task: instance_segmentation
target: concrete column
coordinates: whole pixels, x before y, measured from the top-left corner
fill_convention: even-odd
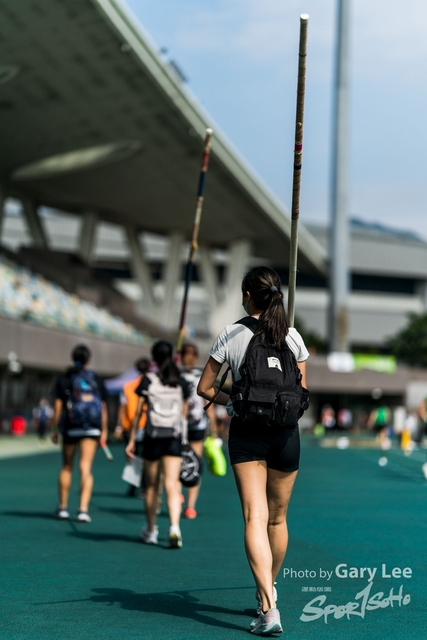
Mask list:
[[[427,281],[422,281],[417,285],[416,292],[419,297],[420,297],[423,307],[423,308],[426,312],[427,308]]]
[[[135,227],[128,225],[125,229],[131,260],[131,267],[133,275],[138,281],[143,293],[143,306],[146,310],[146,315],[149,316],[155,313],[155,301],[153,293],[151,276],[147,262],[143,253],[143,249],[139,240],[139,233]]]
[[[93,261],[94,254],[97,224],[99,219],[98,213],[88,211],[83,213],[79,239],[78,253],[79,257],[86,263],[89,264]]]
[[[213,262],[211,251],[204,245],[200,245],[199,248],[200,265],[203,279],[211,304],[211,308],[215,308],[220,301],[220,296],[219,283],[214,263]]]
[[[210,326],[212,335],[216,335],[225,325],[233,323],[245,314],[242,308],[241,282],[246,271],[251,252],[251,246],[249,241],[241,240],[231,244],[229,248],[229,262],[223,300],[217,305],[212,299],[210,318]]]
[[[165,327],[170,328],[176,324],[176,319],[173,315],[175,308],[175,296],[177,287],[181,280],[181,276],[182,264],[181,259],[183,243],[183,235],[176,233],[169,236],[169,245],[167,258],[165,267],[164,280],[164,298],[160,309],[159,320]]]
[[[48,240],[37,210],[38,209],[34,201],[28,198],[22,198],[21,200],[23,208],[23,212],[34,244],[37,248],[48,249]]]

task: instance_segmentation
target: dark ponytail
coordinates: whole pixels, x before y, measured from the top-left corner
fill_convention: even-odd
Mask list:
[[[153,345],[152,350],[152,356],[159,368],[159,376],[162,382],[162,384],[175,387],[179,384],[180,378],[180,372],[177,366],[172,359],[173,349],[172,344],[164,340],[160,340]]]
[[[256,335],[260,336],[262,342],[275,348],[281,350],[285,347],[285,343],[289,328],[289,324],[283,303],[283,294],[281,288],[281,282],[279,276],[273,269],[263,266],[252,268],[244,277],[242,283],[242,292],[244,296],[249,291],[254,307],[258,310],[262,312],[260,316]]]
[[[89,361],[91,357],[91,353],[88,347],[84,344],[80,344],[75,346],[71,354],[71,358],[77,368],[81,368],[86,365]]]

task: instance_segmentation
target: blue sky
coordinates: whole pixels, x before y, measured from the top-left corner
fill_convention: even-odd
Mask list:
[[[328,221],[331,135],[331,108],[336,0],[155,0],[127,0],[127,4],[159,48],[166,47],[170,58],[179,64],[189,80],[188,87],[226,135],[286,206],[290,208],[294,135],[299,15],[304,12],[310,13],[304,142],[304,158],[301,212],[301,221],[324,222]],[[416,231],[427,238],[426,212],[427,194],[427,137],[426,116],[427,90],[427,1],[419,0],[351,0],[351,77],[349,215]]]

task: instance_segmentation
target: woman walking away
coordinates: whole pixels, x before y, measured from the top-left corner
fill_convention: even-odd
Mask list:
[[[206,413],[204,410],[205,402],[197,393],[197,388],[201,375],[201,370],[195,367],[199,357],[198,347],[192,343],[185,343],[182,348],[181,355],[181,363],[183,367],[182,376],[188,385],[190,393],[188,413],[188,441],[190,446],[201,459],[203,455],[204,443],[207,434],[208,428],[215,429],[216,425],[214,407],[210,406]],[[187,507],[184,512],[185,518],[194,519],[197,517],[196,505],[200,490],[201,484],[201,477],[197,485],[188,488],[188,498]]]
[[[55,398],[51,440],[58,444],[58,428],[61,424],[62,440],[62,467],[58,478],[59,502],[56,517],[63,520],[69,519],[68,498],[71,485],[74,459],[77,449],[80,453],[79,467],[80,475],[80,502],[77,518],[79,522],[92,522],[89,513],[89,506],[93,485],[92,466],[99,440],[107,441],[108,429],[106,402],[107,395],[103,382],[88,366],[91,354],[89,349],[84,345],[77,345],[71,355],[74,365],[62,376],[57,380],[54,392]]]
[[[141,532],[141,539],[147,544],[158,544],[158,528],[156,524],[156,513],[158,504],[159,476],[162,469],[164,477],[164,485],[170,522],[169,535],[169,547],[174,548],[182,548],[182,538],[180,529],[181,501],[181,493],[180,474],[182,461],[181,452],[181,440],[185,421],[187,417],[189,392],[188,386],[181,376],[178,368],[172,359],[173,349],[171,343],[159,340],[152,348],[152,356],[159,369],[158,373],[147,373],[135,393],[147,400],[147,420],[145,430],[143,453],[144,464],[145,498],[147,525]],[[143,403],[139,402],[139,408],[134,419],[126,453],[130,458],[134,457],[136,433]]]
[[[299,466],[300,447],[298,420],[307,406],[308,392],[306,388],[306,361],[308,352],[299,333],[289,326],[283,303],[280,278],[272,268],[257,267],[246,273],[242,283],[243,306],[248,317],[224,328],[215,340],[198,386],[198,393],[206,399],[227,406],[227,411],[233,416],[230,427],[229,442],[230,458],[242,507],[245,529],[244,539],[246,554],[257,586],[258,616],[250,625],[250,631],[257,635],[268,635],[282,631],[279,611],[276,607],[277,594],[274,584],[285,556],[288,540],[286,513]],[[230,397],[213,386],[224,361],[232,371],[233,385]]]

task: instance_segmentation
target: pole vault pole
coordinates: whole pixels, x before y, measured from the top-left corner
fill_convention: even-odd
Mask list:
[[[295,300],[297,265],[298,237],[298,227],[300,207],[300,197],[302,166],[303,138],[303,130],[305,87],[306,70],[308,25],[309,17],[307,13],[300,16],[300,31],[298,76],[295,137],[293,173],[293,184],[291,218],[291,229],[289,263],[288,311],[289,326],[294,327],[295,307]]]
[[[204,189],[210,154],[213,130],[208,128],[205,135],[203,153],[197,193],[196,210],[190,247],[188,261],[186,267],[186,273],[184,291],[181,309],[180,318],[176,348],[176,357],[179,358],[182,348],[188,300],[189,290],[193,272],[195,254],[198,247],[198,238],[202,211],[204,198]]]

